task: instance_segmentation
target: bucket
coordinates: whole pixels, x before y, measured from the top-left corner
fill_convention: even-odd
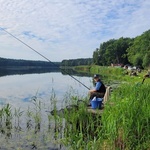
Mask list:
[[[95,99],[97,100],[93,100],[91,101],[91,105],[92,109],[100,109],[101,108],[102,100],[103,99],[97,98]]]

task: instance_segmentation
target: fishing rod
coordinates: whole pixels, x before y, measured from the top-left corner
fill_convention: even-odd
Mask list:
[[[1,26],[0,29],[2,30],[17,40],[23,44],[36,53],[45,59],[49,62],[53,64],[55,66],[59,68],[61,68],[59,66],[54,63],[55,62],[50,61],[50,59],[49,59],[39,52],[24,42],[12,34],[3,28]],[[63,71],[71,77],[82,85],[89,90],[91,89],[77,79],[70,74],[66,71],[65,70]]]

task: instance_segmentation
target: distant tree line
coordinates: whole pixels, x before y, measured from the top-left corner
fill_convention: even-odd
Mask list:
[[[149,67],[150,65],[150,30],[148,30],[141,35],[134,38],[124,38],[122,37],[118,39],[110,39],[109,41],[101,43],[99,48],[96,49],[93,53],[93,63],[97,65],[101,65],[103,66],[112,64],[110,63],[119,64],[124,64],[124,65],[129,63],[136,66],[144,67]]]
[[[64,60],[61,62],[61,66],[74,66],[87,65],[91,65],[93,63],[93,59],[91,58],[81,58],[79,59],[74,59]]]
[[[13,59],[1,58],[0,56],[0,68],[15,67],[37,67],[46,68],[44,67],[59,68],[60,66],[60,62],[54,62],[54,63],[43,61],[39,61],[25,60],[21,60]]]

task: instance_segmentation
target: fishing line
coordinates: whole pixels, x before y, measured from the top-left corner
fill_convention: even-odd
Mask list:
[[[39,52],[24,42],[12,34],[3,28],[1,26],[0,28],[2,30],[17,40],[23,44],[36,53],[45,59],[49,62],[52,63],[52,64],[60,69],[60,67],[53,62],[49,60],[51,59],[49,59]],[[91,89],[77,79],[64,70],[63,71],[71,77],[82,85],[89,90]]]

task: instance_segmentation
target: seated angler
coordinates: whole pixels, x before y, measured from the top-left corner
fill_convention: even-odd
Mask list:
[[[94,80],[96,84],[95,88],[90,90],[89,89],[90,97],[90,102],[94,97],[99,98],[103,98],[105,94],[106,90],[106,88],[102,81],[100,80],[100,76],[97,74],[94,75]]]

